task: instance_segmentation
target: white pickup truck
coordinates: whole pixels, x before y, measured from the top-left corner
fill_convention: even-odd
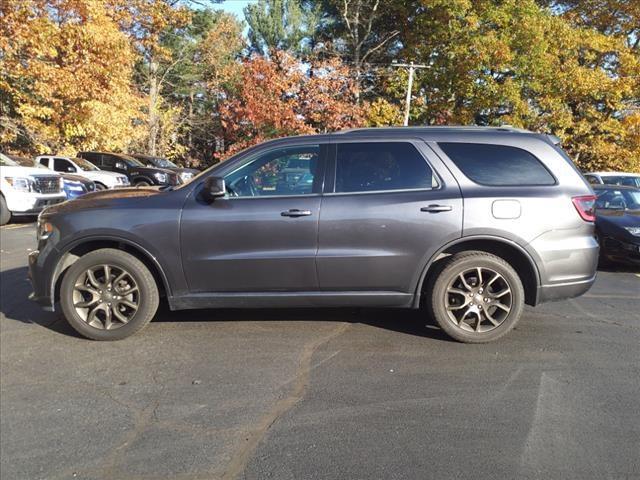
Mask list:
[[[55,172],[49,172],[33,167],[23,167],[6,156],[0,153],[0,225],[5,225],[13,216],[36,215],[45,207],[65,201],[66,197],[63,188],[62,176]]]

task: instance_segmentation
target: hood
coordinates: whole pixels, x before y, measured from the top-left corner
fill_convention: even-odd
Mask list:
[[[87,178],[94,179],[104,178],[109,177],[114,178],[125,177],[127,176],[121,173],[104,170],[82,170],[81,175]]]
[[[164,173],[168,175],[174,175],[175,173],[168,169],[161,168],[155,167],[137,167],[137,166],[129,169],[128,171],[129,175],[145,174],[150,175],[154,173]]]
[[[638,243],[640,238],[632,235],[624,227],[640,227],[640,210],[610,210],[598,209],[596,212],[596,224],[597,228],[611,235],[622,237],[631,242]]]
[[[53,215],[59,213],[68,213],[83,210],[90,210],[94,208],[104,208],[115,207],[126,202],[130,199],[137,198],[142,199],[165,193],[158,187],[129,187],[116,189],[98,191],[85,194],[79,199],[69,202],[65,202],[48,207],[43,214],[45,216]]]
[[[17,166],[8,166],[2,165],[0,168],[0,174],[2,177],[21,176],[60,176],[57,172],[50,170],[42,168]]]
[[[89,183],[92,181],[87,178],[83,176],[71,174],[64,173],[62,174],[61,174],[64,180],[82,183]]]

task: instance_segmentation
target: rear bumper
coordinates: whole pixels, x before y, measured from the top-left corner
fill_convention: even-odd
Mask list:
[[[567,299],[581,296],[591,288],[595,281],[596,275],[591,278],[575,282],[550,285],[543,285],[538,287],[537,298],[537,304],[548,302]]]

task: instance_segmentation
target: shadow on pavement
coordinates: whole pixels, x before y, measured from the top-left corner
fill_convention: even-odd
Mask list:
[[[392,331],[446,341],[451,341],[428,317],[424,310],[393,309],[327,308],[300,309],[221,309],[171,311],[163,300],[153,322],[227,322],[231,321],[246,322],[281,321],[330,321],[365,324]],[[27,298],[32,290],[27,275],[27,267],[21,267],[0,272],[0,312],[9,320],[30,324],[37,324],[58,333],[78,337],[80,336],[68,325],[59,312],[46,312]]]

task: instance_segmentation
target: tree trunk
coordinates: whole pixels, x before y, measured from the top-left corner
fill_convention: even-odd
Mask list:
[[[158,82],[158,64],[152,60],[149,66],[149,113],[148,122],[149,126],[148,149],[147,153],[154,156],[157,155],[157,139],[159,128],[159,119],[157,109],[159,93]]]

